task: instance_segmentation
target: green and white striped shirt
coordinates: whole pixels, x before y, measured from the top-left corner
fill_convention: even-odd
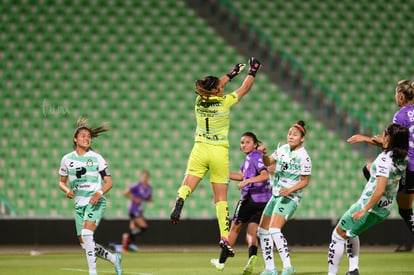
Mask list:
[[[88,204],[91,196],[102,188],[102,177],[100,172],[106,170],[106,175],[110,175],[107,164],[101,155],[91,150],[90,150],[80,157],[75,151],[67,154],[62,158],[59,173],[62,176],[68,176],[68,187],[74,191],[76,206],[83,206]]]
[[[289,188],[299,183],[301,175],[311,175],[312,166],[311,159],[304,146],[297,150],[291,151],[288,143],[275,150],[271,157],[276,160],[276,165],[273,188],[273,195],[279,196],[279,188]],[[298,204],[302,195],[302,190],[298,190],[291,193],[288,197],[295,201],[296,201]]]
[[[366,184],[362,193],[357,203],[359,203],[362,207],[368,202],[374,191],[376,187],[376,180],[379,175],[388,179],[385,191],[375,206],[370,209],[369,212],[372,212],[382,217],[387,217],[390,213],[393,204],[397,195],[400,178],[404,175],[407,164],[407,160],[402,161],[399,163],[393,163],[392,158],[392,151],[380,153],[371,166],[370,173],[371,174],[370,178]]]

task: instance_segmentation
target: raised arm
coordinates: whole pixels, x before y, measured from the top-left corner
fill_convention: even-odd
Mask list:
[[[220,86],[224,87],[228,82],[229,82],[236,76],[245,68],[246,64],[240,63],[236,64],[235,64],[232,70],[228,73],[222,77],[220,79]]]
[[[276,162],[276,160],[272,157],[267,155],[267,150],[266,146],[262,145],[257,148],[258,152],[259,150],[262,154],[262,159],[264,164],[268,167],[275,164]]]
[[[363,142],[365,142],[369,144],[377,146],[382,147],[382,136],[380,135],[376,135],[372,137],[367,136],[360,134],[356,134],[347,139],[347,142],[351,144]]]
[[[249,60],[249,69],[248,74],[240,87],[235,91],[238,95],[238,99],[241,100],[250,90],[254,82],[255,78],[257,72],[261,66],[261,64],[256,58],[252,57]]]

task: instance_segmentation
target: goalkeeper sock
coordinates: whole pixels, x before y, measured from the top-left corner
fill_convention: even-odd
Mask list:
[[[82,229],[81,233],[83,242],[83,246],[82,247],[84,248],[90,274],[95,274],[97,273],[96,268],[96,259],[95,248],[94,235],[93,237],[94,232],[88,229]]]
[[[216,204],[216,214],[218,222],[220,232],[220,236],[225,238],[228,239],[229,232],[230,228],[229,214],[228,203],[227,201],[218,201]]]
[[[190,187],[187,185],[183,185],[178,189],[177,196],[178,198],[182,198],[185,201],[187,198],[191,193],[192,192]]]

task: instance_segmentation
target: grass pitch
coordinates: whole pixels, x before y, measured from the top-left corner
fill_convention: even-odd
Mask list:
[[[219,249],[215,253],[210,250],[205,252],[199,251],[193,252],[189,251],[175,252],[140,252],[123,254],[123,267],[125,275],[205,275],[215,274],[220,275],[241,274],[247,259],[247,254],[240,249],[237,250],[237,255],[227,261],[224,271],[220,272],[210,265],[210,259],[218,257]],[[70,252],[66,253],[62,252],[55,253],[51,252],[46,252],[36,256],[31,256],[27,253],[13,254],[0,254],[0,275],[35,275],[39,274],[46,275],[77,275],[88,274],[86,260],[83,251],[79,249],[79,253]],[[360,258],[360,273],[364,275],[375,275],[388,274],[403,275],[414,274],[414,253],[376,252],[365,252],[362,247]],[[327,274],[327,252],[299,252],[291,251],[291,261],[298,274],[316,275]],[[111,264],[98,258],[97,266],[99,274],[116,274]],[[342,260],[340,269],[338,274],[346,274],[348,261],[345,255]],[[254,273],[259,275],[263,267],[263,261],[260,253]],[[276,265],[281,271],[281,263],[276,253]]]

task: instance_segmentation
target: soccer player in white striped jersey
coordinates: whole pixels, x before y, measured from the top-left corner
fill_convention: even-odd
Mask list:
[[[302,191],[309,183],[312,167],[311,159],[303,145],[306,133],[305,125],[305,121],[299,121],[290,127],[287,136],[287,143],[279,148],[268,157],[266,147],[258,147],[263,154],[263,161],[265,165],[270,166],[275,164],[275,171],[273,187],[273,193],[264,210],[261,219],[258,231],[265,264],[265,269],[260,275],[277,275],[278,273],[274,263],[273,246],[275,244],[283,264],[282,275],[288,275],[295,274],[295,270],[291,264],[288,246],[282,230],[287,221],[292,217],[297,208],[302,195]]]
[[[349,267],[347,275],[359,275],[359,254],[360,246],[359,235],[374,226],[384,221],[389,215],[397,195],[400,179],[404,175],[408,161],[408,129],[399,125],[394,123],[386,127],[382,137],[382,142],[384,150],[380,153],[370,167],[370,177],[358,201],[352,205],[348,210],[341,218],[332,233],[331,242],[329,246],[328,257],[328,275],[337,275],[338,269],[346,245],[349,262]]]
[[[122,275],[121,254],[113,254],[94,241],[94,233],[104,213],[106,206],[106,199],[104,195],[112,188],[112,179],[106,162],[102,156],[91,149],[92,138],[98,137],[100,133],[109,130],[105,125],[97,127],[89,127],[86,125],[88,120],[84,118],[80,118],[77,123],[77,127],[73,135],[74,151],[67,154],[62,158],[59,171],[60,179],[59,185],[60,189],[66,193],[66,197],[70,199],[74,199],[76,231],[80,243],[85,252],[89,270],[89,275],[97,275],[96,261],[96,257],[109,261],[114,265],[116,274]]]

